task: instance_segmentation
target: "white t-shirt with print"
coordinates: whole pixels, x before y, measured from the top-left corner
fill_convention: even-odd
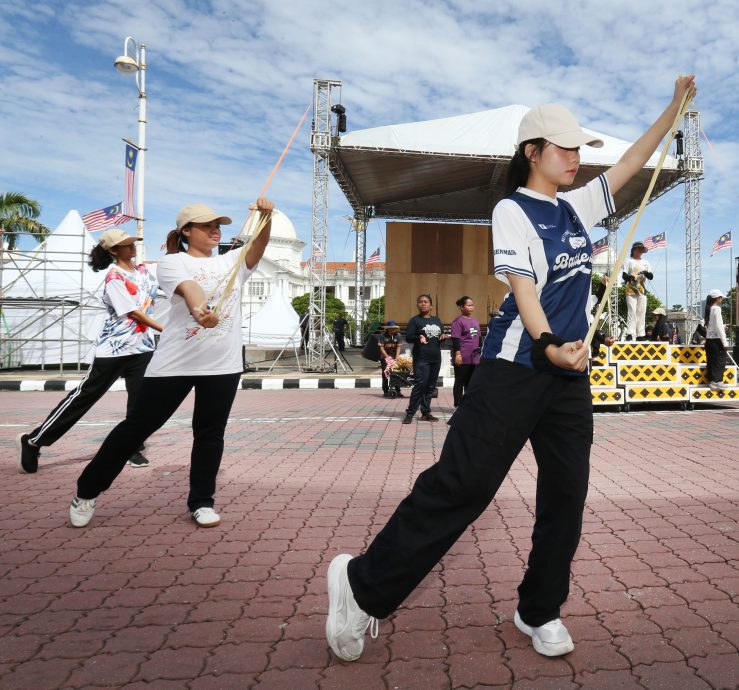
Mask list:
[[[157,290],[157,280],[145,264],[138,264],[133,271],[128,271],[117,265],[112,266],[107,272],[102,300],[107,310],[108,315],[96,342],[95,357],[119,357],[149,352],[156,348],[152,329],[128,316],[132,311],[140,311],[151,317]]]
[[[232,268],[240,258],[240,249],[235,249],[224,254],[207,257],[194,257],[182,252],[165,256],[159,263],[157,274],[161,288],[170,297],[170,308],[159,343],[146,372],[145,377],[188,376],[198,376],[237,373],[243,372],[241,318],[241,287],[255,267],[249,269],[242,260],[233,289],[222,304],[217,327],[204,329],[193,318],[183,297],[174,292],[182,282],[192,280],[199,284],[207,297],[220,280],[220,285],[210,302],[211,308],[219,302],[224,291]]]

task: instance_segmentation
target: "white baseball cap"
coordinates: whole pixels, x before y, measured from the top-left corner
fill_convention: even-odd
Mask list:
[[[541,138],[563,148],[574,148],[585,145],[599,148],[603,146],[603,141],[584,132],[575,118],[569,110],[560,104],[544,104],[530,110],[521,121],[518,132],[517,145],[530,140]]]
[[[200,223],[207,223],[216,220],[222,225],[228,225],[232,223],[232,219],[228,216],[220,215],[211,208],[204,204],[197,203],[185,206],[177,213],[176,223],[177,229],[180,230],[186,225],[191,222]]]
[[[720,298],[718,297],[724,298],[725,294],[721,291],[718,289],[713,289],[708,292],[708,297],[713,298],[711,299]]]
[[[108,250],[115,246],[134,243],[137,239],[136,237],[130,235],[124,231],[119,229],[108,229],[101,236],[99,242],[100,245],[103,249]]]
[[[666,312],[664,308],[660,307],[657,308],[653,310],[653,314],[660,315],[665,315],[666,317]]]

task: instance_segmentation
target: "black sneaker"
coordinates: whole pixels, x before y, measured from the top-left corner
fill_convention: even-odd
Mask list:
[[[16,438],[16,446],[18,449],[18,468],[21,473],[36,473],[38,468],[38,461],[40,453],[40,447],[32,446],[29,442],[29,434],[19,434]]]
[[[396,389],[396,397],[401,398],[407,397],[398,389]]]
[[[402,424],[411,424],[414,418],[414,414],[406,414],[403,420],[402,419]]]
[[[127,464],[135,468],[141,468],[149,466],[149,462],[147,458],[137,451],[128,459]]]
[[[431,414],[429,413],[427,414],[422,414],[420,418],[422,422],[423,421],[431,422],[435,422],[439,421],[439,419]]]

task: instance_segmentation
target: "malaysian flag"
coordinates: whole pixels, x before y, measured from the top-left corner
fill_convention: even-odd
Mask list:
[[[666,234],[667,233],[663,232],[659,234],[654,236],[648,237],[644,240],[644,245],[648,251],[666,247]]]
[[[120,225],[125,223],[131,218],[121,212],[122,202],[116,204],[87,214],[82,216],[82,220],[89,232],[101,230],[111,226]]]
[[[126,142],[125,159],[124,196],[124,210],[125,214],[132,218],[136,217],[134,206],[134,182],[135,172],[138,150],[130,144]]]
[[[378,247],[370,256],[366,261],[365,265],[368,265],[380,262],[380,247]]]
[[[603,252],[608,250],[609,246],[608,242],[608,238],[607,236],[597,241],[592,243],[592,256],[595,256]]]
[[[731,230],[730,232],[725,233],[715,241],[712,248],[711,255],[712,256],[717,252],[723,249],[727,248],[732,247]]]

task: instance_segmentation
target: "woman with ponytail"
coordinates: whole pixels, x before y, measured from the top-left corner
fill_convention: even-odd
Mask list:
[[[158,276],[163,291],[169,296],[171,306],[162,338],[146,372],[139,400],[123,422],[114,428],[78,479],[77,492],[69,511],[71,525],[85,527],[92,518],[98,496],[109,488],[124,466],[126,456],[167,421],[194,388],[195,394],[192,423],[193,433],[187,505],[192,518],[200,527],[214,527],[220,523],[220,517],[213,509],[216,480],[223,452],[225,427],[243,370],[241,331],[241,286],[254,271],[265,250],[270,234],[271,221],[267,220],[263,230],[253,241],[244,258],[241,249],[233,249],[220,256],[217,251],[221,236],[220,226],[231,224],[231,219],[202,204],[192,204],[179,211],[175,228],[167,237],[167,254],[158,264]],[[275,205],[267,199],[259,198],[255,210],[263,216],[270,216]],[[217,313],[206,303],[207,294],[212,294],[212,304],[221,304]]]
[[[462,313],[451,322],[452,358],[455,376],[453,390],[453,401],[454,407],[458,407],[471,378],[477,364],[479,364],[482,341],[481,331],[479,322],[471,316],[475,307],[472,297],[462,296],[456,303]]]
[[[678,78],[670,104],[651,126],[606,172],[579,188],[571,189],[580,165],[580,146],[602,146],[602,141],[580,127],[573,115],[561,105],[548,104],[532,109],[521,119],[516,152],[509,170],[509,196],[496,204],[492,220],[495,275],[511,289],[491,322],[483,346],[481,361],[453,417],[438,461],[419,475],[411,491],[362,555],[336,555],[328,568],[327,642],[337,656],[352,662],[362,654],[367,628],[377,637],[376,619],[389,616],[420,583],[469,526],[489,505],[523,447],[529,440],[537,465],[536,510],[527,571],[518,589],[519,599],[513,619],[517,629],[530,638],[537,653],[555,657],[573,651],[573,642],[559,615],[568,594],[571,562],[579,541],[588,480],[593,424],[591,393],[586,369],[590,350],[583,345],[589,325],[592,250],[587,230],[615,211],[613,196],[645,165],[678,115],[684,98],[696,93],[693,77]]]
[[[152,330],[162,331],[162,327],[151,317],[158,285],[155,277],[144,264],[135,265],[136,250],[135,245],[136,238],[119,229],[110,229],[103,233],[98,244],[91,250],[88,263],[95,272],[108,269],[102,299],[107,311],[107,317],[97,340],[93,361],[79,385],[54,408],[43,423],[28,434],[20,434],[16,440],[18,451],[18,467],[22,473],[36,473],[41,447],[50,446],[65,434],[109,389],[118,378],[124,377],[128,394],[127,413],[132,410],[142,383],[144,373],[156,346]],[[133,467],[145,467],[150,463],[141,453],[139,444],[123,460]]]
[[[712,289],[708,294],[705,302],[704,321],[706,328],[705,350],[706,360],[706,372],[709,384],[710,390],[723,390],[729,387],[723,381],[726,364],[726,350],[729,348],[721,312],[721,304],[725,295],[719,289]]]

